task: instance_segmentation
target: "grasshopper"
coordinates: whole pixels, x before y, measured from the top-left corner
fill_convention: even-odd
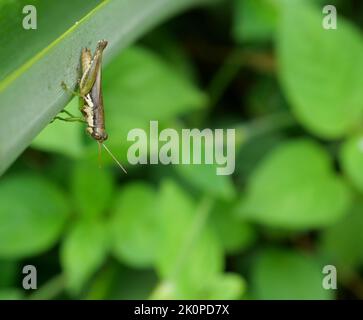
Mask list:
[[[100,40],[98,43],[93,57],[89,48],[83,48],[81,55],[81,63],[82,75],[79,81],[79,93],[71,91],[74,95],[78,95],[80,99],[79,108],[84,118],[75,117],[66,110],[61,111],[69,115],[69,118],[54,117],[57,119],[67,121],[80,121],[87,124],[86,132],[95,140],[98,142],[99,148],[99,158],[101,153],[101,145],[105,149],[124,172],[127,173],[125,169],[103,142],[107,140],[108,135],[105,129],[105,117],[103,101],[101,76],[102,62],[102,58],[103,52],[106,47],[108,42],[105,40]],[[65,90],[70,91],[63,82],[62,86]]]

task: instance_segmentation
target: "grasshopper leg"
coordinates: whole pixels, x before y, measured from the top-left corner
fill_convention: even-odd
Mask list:
[[[77,116],[75,116],[71,113],[68,111],[64,109],[61,111],[60,112],[60,113],[64,113],[68,115],[69,117],[73,118],[77,118]]]
[[[65,118],[57,116],[49,123],[53,123],[55,120],[59,120],[69,122],[77,122],[86,123],[86,122],[83,118],[79,117],[71,117]]]

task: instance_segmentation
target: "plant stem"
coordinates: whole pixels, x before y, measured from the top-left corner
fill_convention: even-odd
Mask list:
[[[194,244],[197,242],[198,238],[202,232],[202,231],[205,226],[212,208],[214,201],[210,196],[204,196],[198,208],[197,209],[193,223],[182,247],[176,263],[174,271],[172,274],[171,278],[177,277],[183,267],[187,257]]]
[[[232,81],[236,77],[240,70],[243,65],[243,59],[241,59],[241,54],[240,50],[234,50],[228,55],[223,64],[217,72],[210,84],[208,89],[210,97],[210,106],[211,108],[215,107]]]
[[[174,280],[178,275],[184,266],[186,260],[189,253],[192,249],[194,244],[198,241],[198,238],[202,232],[205,226],[209,216],[214,204],[214,200],[209,196],[204,196],[199,205],[196,211],[195,217],[189,232],[186,236],[185,240],[181,248],[180,253],[176,261],[174,270],[172,272],[169,278]],[[173,286],[172,282],[167,280],[163,280],[157,285],[148,298],[152,300],[159,299],[167,299],[172,294],[173,290]]]

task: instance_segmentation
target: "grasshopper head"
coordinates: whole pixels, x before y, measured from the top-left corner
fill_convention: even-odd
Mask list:
[[[101,132],[97,132],[95,131],[92,136],[94,139],[102,143],[103,142],[107,140],[108,139],[108,135],[105,131]]]
[[[108,139],[108,135],[104,129],[96,128],[87,128],[87,132],[91,135],[92,138],[101,143],[102,143]]]

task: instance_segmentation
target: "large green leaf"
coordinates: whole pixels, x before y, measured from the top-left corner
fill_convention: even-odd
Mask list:
[[[157,225],[159,221],[156,194],[153,188],[147,184],[135,182],[128,185],[117,195],[112,212],[112,216],[110,221],[111,235],[111,240],[113,251],[116,256],[120,261],[125,262],[135,267],[147,267],[153,264],[159,250],[157,245],[158,229]]]
[[[0,48],[0,61],[2,61],[0,68],[0,82],[23,65],[53,41],[73,26],[75,22],[81,19],[94,8],[102,2],[102,0],[91,0],[87,1],[79,0],[65,0],[61,1],[51,0],[0,0],[0,37],[3,41],[3,45]],[[37,29],[33,30],[27,30],[23,28],[23,19],[27,14],[23,13],[23,8],[28,5],[36,7]]]
[[[323,266],[312,257],[296,252],[278,249],[267,249],[259,254],[252,267],[252,290],[255,299],[273,299],[286,300],[284,299],[308,300],[312,299],[323,300],[332,298],[332,291],[324,289],[322,285],[323,276],[322,272]]]
[[[77,213],[83,216],[83,218],[93,218],[102,216],[109,207],[113,196],[114,188],[114,184],[113,177],[107,168],[101,168],[97,165],[86,161],[77,161],[74,166],[73,173],[71,177],[71,189],[74,202]]]
[[[199,164],[195,164],[183,165],[184,164],[175,166],[176,172],[189,184],[197,189],[203,193],[209,194],[218,198],[227,199],[233,199],[235,195],[235,190],[230,176],[221,175],[217,175],[217,165]]]
[[[244,250],[250,246],[255,242],[257,236],[256,232],[252,226],[248,223],[243,221],[237,216],[233,210],[235,203],[217,202],[214,208],[210,219],[212,227],[220,243],[223,247],[226,252],[230,254],[236,253],[240,251]]]
[[[34,255],[42,252],[53,246],[58,239],[63,228],[69,212],[69,206],[63,192],[50,182],[34,175],[21,174],[12,176],[3,179],[0,188],[0,257],[9,258],[19,258]]]
[[[277,46],[279,65],[279,74],[283,88],[294,112],[302,124],[313,133],[325,138],[336,138],[345,134],[360,123],[363,112],[363,61],[363,42],[360,33],[339,14],[338,21],[338,30],[325,30],[322,26],[323,16],[320,8],[309,5],[307,1],[301,0],[287,0],[282,7]]]
[[[256,167],[265,156],[268,153],[285,139],[286,137],[280,133],[258,136],[248,139],[241,147],[239,151],[236,156],[236,174],[238,178],[241,182],[245,182],[248,176],[253,172]]]
[[[161,218],[160,234],[158,250],[157,270],[164,282],[168,284],[172,288],[168,290],[173,298],[196,298],[202,289],[203,291],[219,274],[222,270],[223,266],[223,258],[221,248],[214,235],[207,223],[206,218],[210,209],[207,205],[198,206],[198,209],[191,199],[186,195],[180,187],[171,181],[165,181],[162,186],[160,196],[160,212]]]
[[[63,1],[40,1],[29,2],[39,4],[40,12],[43,16],[40,20],[38,30],[23,30],[18,24],[21,16],[21,5],[15,1],[7,1],[0,22],[1,34],[5,33],[0,53],[4,73],[9,75],[0,81],[0,99],[1,103],[0,114],[0,174],[2,174],[16,158],[30,143],[34,138],[70,100],[70,96],[61,87],[62,80],[73,89],[79,76],[80,51],[82,47],[90,47],[93,51],[98,40],[106,39],[110,42],[105,54],[105,62],[109,61],[111,57],[159,22],[188,7],[202,3],[209,0],[182,0],[178,1],[170,0],[106,0],[101,2],[75,1],[69,0]],[[15,53],[16,57],[13,63],[3,63],[10,60]],[[14,15],[20,15],[13,21]],[[13,24],[17,24],[16,28],[12,29]],[[11,39],[9,44],[4,39]],[[121,108],[126,110],[127,106]],[[96,3],[100,4],[94,7]]]
[[[104,75],[104,85],[105,101],[110,110],[118,109],[129,116],[149,120],[164,120],[181,113],[185,113],[191,110],[199,109],[205,105],[206,97],[197,89],[192,84],[185,76],[172,66],[160,59],[158,55],[150,51],[139,46],[129,48],[125,51],[109,65]]]
[[[351,201],[351,192],[343,180],[334,174],[331,161],[325,151],[313,141],[301,139],[284,143],[268,155],[257,168],[251,177],[246,198],[242,202],[241,210],[245,216],[252,220],[271,226],[296,229],[319,228],[333,223],[346,214]]]
[[[76,222],[62,243],[61,252],[61,264],[66,276],[68,289],[73,293],[79,293],[85,283],[102,264],[106,257],[108,251],[107,230],[104,224],[99,221],[87,221],[81,220]]]
[[[237,274],[228,273],[217,277],[210,284],[208,290],[202,298],[204,299],[217,300],[229,300],[241,298],[242,295],[246,289],[246,285],[244,280],[241,276]]]

